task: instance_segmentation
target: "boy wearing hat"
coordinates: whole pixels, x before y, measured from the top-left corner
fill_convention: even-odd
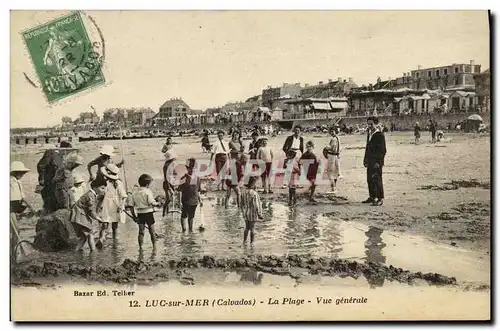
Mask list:
[[[12,232],[19,232],[19,228],[17,224],[17,214],[23,213],[26,209],[30,209],[30,213],[34,212],[33,208],[31,207],[25,199],[25,196],[21,181],[20,180],[26,173],[30,171],[22,162],[18,161],[14,161],[11,165],[10,174],[10,213],[11,221],[10,225],[11,229],[11,249],[13,249],[17,243],[17,236],[13,236]]]
[[[73,175],[72,171],[79,166],[83,164],[83,159],[80,155],[74,154],[68,156],[61,167],[58,168],[53,179],[53,183],[55,184],[55,194],[56,210],[61,209],[70,209],[71,204],[74,200],[71,196],[72,192],[71,188],[74,186]]]

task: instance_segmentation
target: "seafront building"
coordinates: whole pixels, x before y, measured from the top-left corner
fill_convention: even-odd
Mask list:
[[[472,60],[467,63],[456,63],[435,67],[425,67],[418,65],[416,69],[403,73],[401,77],[383,79],[379,76],[374,83],[358,86],[352,77],[332,79],[312,85],[297,83],[284,83],[278,87],[268,86],[257,95],[252,96],[243,101],[229,102],[224,105],[203,110],[194,110],[181,98],[171,98],[165,101],[156,112],[147,107],[131,108],[114,108],[105,110],[101,119],[96,112],[82,112],[76,120],[63,116],[61,127],[65,129],[111,126],[119,123],[128,127],[179,127],[243,122],[248,123],[267,121],[282,121],[302,119],[329,119],[340,116],[354,117],[373,115],[398,116],[402,115],[441,114],[461,112],[486,112],[490,110],[490,69],[481,71],[481,67]]]

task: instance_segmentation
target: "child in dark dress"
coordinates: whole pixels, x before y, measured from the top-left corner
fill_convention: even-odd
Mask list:
[[[296,183],[300,174],[300,167],[296,159],[296,155],[297,153],[293,150],[289,150],[286,155],[285,165],[287,169],[291,169],[291,172],[288,185],[289,189],[288,206],[292,206],[296,205],[297,198],[296,193]]]
[[[306,143],[306,152],[301,156],[300,161],[301,166],[308,164],[307,173],[307,180],[311,183],[309,201],[312,202],[316,202],[314,195],[316,186],[315,182],[319,166],[319,161],[314,151],[314,144],[311,140]]]

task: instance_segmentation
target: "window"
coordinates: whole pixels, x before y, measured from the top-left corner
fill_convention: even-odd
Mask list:
[[[432,77],[432,71],[428,71],[428,77]]]
[[[471,71],[471,66],[469,65],[467,65],[465,71],[465,72],[469,73],[473,71]]]
[[[439,69],[437,70],[435,70],[435,76],[438,77],[440,76],[440,72]]]
[[[446,75],[448,74],[448,71],[446,67],[444,70],[443,68],[443,74]]]
[[[419,78],[419,73],[416,73],[416,78]]]
[[[455,67],[454,70],[455,73],[458,73],[459,72],[459,68],[457,67]]]
[[[480,73],[480,67],[479,66],[475,66],[475,71],[474,69],[475,73]]]

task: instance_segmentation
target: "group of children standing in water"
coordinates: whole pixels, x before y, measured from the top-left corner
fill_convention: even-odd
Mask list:
[[[91,251],[103,248],[110,227],[114,239],[116,238],[119,222],[124,223],[126,213],[138,224],[138,243],[141,251],[144,243],[144,236],[147,228],[153,247],[155,251],[158,236],[155,230],[154,211],[162,205],[154,196],[151,190],[153,179],[149,174],[142,174],[132,192],[128,192],[119,175],[123,162],[115,164],[111,161],[114,154],[113,146],[103,146],[98,157],[87,164],[90,180],[89,188],[81,175],[76,174],[64,190],[69,196],[70,220],[74,227],[78,240],[76,249],[80,251],[87,245]],[[275,156],[265,137],[260,139],[258,133],[253,133],[248,152],[243,152],[244,147],[240,136],[235,134],[226,148],[222,139],[223,133],[219,133],[220,143],[215,149],[226,154],[236,164],[236,173],[225,181],[226,191],[225,208],[233,191],[236,195],[236,201],[245,222],[244,243],[250,238],[250,242],[254,241],[255,223],[263,217],[261,200],[256,188],[260,176],[265,195],[272,192],[270,179],[273,161]],[[165,153],[164,180],[163,185],[166,195],[164,204],[163,217],[168,211],[168,206],[172,199],[175,190],[179,191],[181,196],[181,230],[193,232],[193,223],[198,206],[203,206],[200,194],[201,188],[201,180],[194,172],[196,160],[192,158],[188,159],[186,164],[187,172],[180,180],[180,185],[174,188],[166,173],[166,169],[176,158],[172,148],[172,142],[170,137],[161,150]],[[311,140],[305,144],[306,151],[302,152],[302,142],[298,145],[294,143],[300,139],[292,136],[289,148],[285,150],[285,167],[291,167],[291,176],[286,184],[289,188],[289,205],[295,205],[297,200],[296,189],[302,161],[311,159],[312,163],[308,169],[307,178],[311,185],[309,199],[314,203],[315,182],[319,161],[314,151],[314,144]],[[26,207],[32,208],[27,204],[19,179],[29,171],[21,162],[14,161],[11,168],[11,210],[14,214],[22,212]],[[244,168],[249,159],[261,160],[265,165],[265,169],[261,175],[249,177],[245,185],[241,185],[244,177]],[[60,166],[62,174],[70,173],[83,162],[79,159],[71,164],[64,162]],[[323,151],[327,158],[329,153],[338,157],[339,144],[337,138],[336,143],[330,143],[331,146]],[[332,189],[334,189],[339,172],[332,182]],[[97,165],[97,173],[91,170]],[[98,233],[97,242],[93,236]],[[302,153],[297,159],[297,151]]]

